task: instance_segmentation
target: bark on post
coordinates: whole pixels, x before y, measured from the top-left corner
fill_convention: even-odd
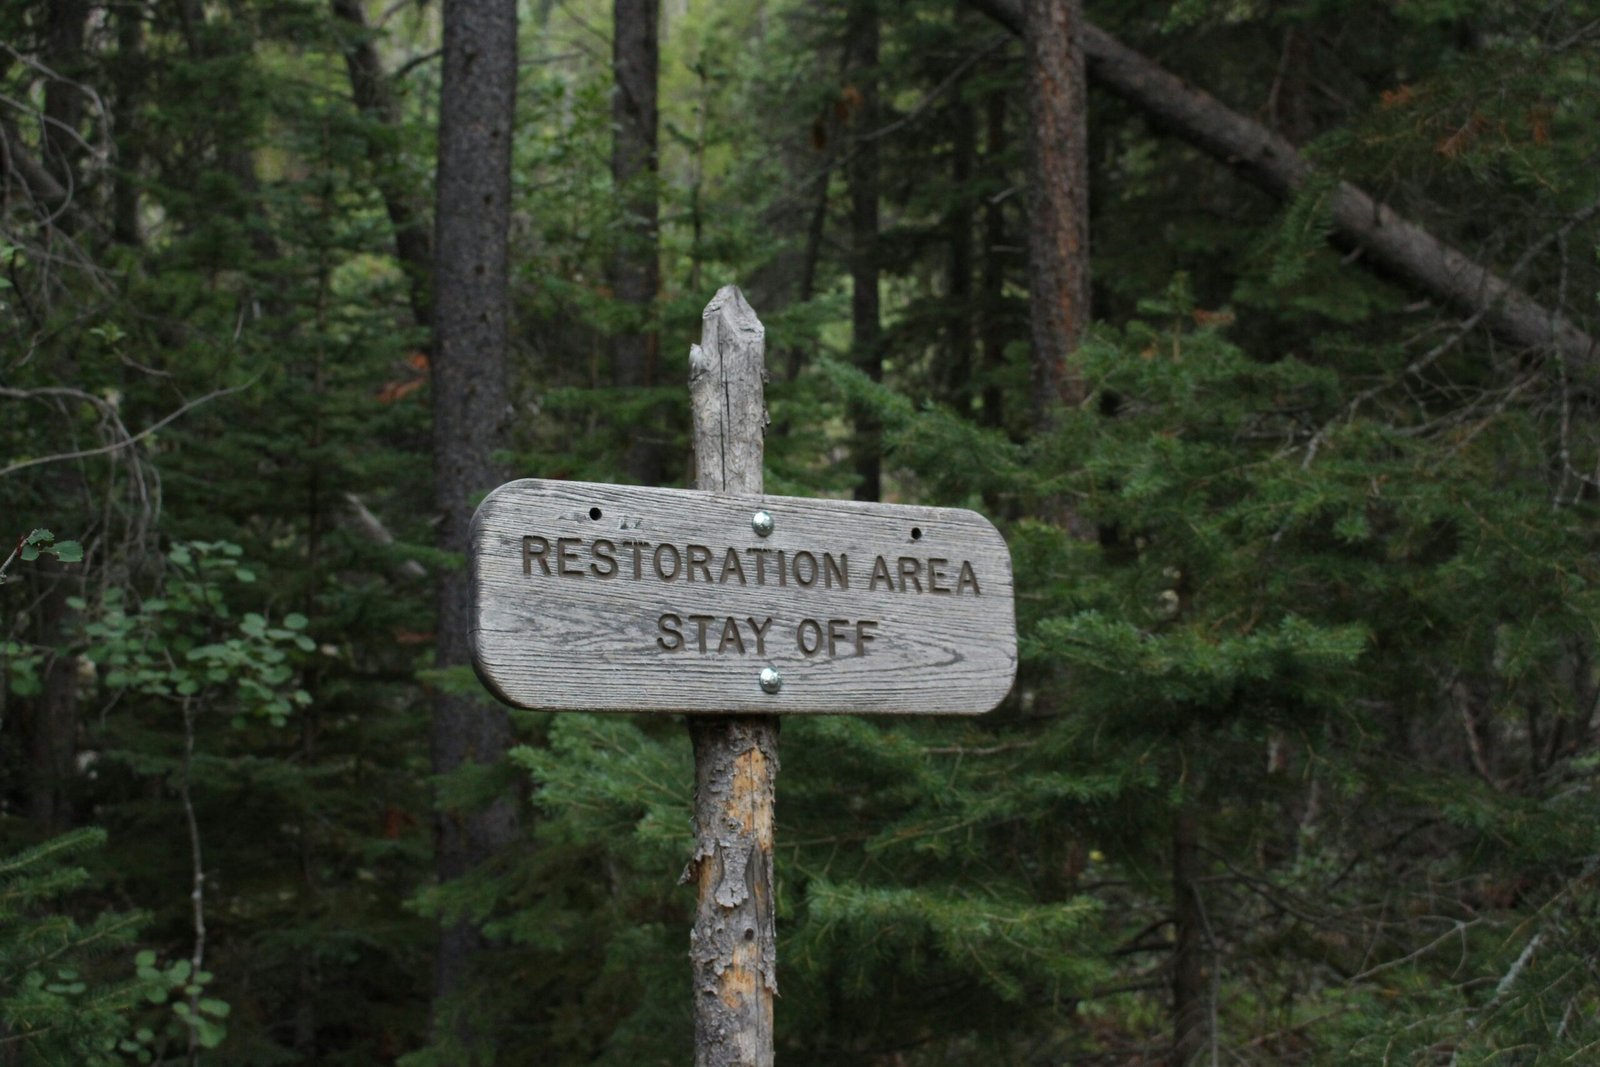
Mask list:
[[[776,945],[773,861],[773,805],[778,762],[778,718],[769,716],[691,716],[689,723],[696,764],[695,826],[696,848],[682,880],[698,884],[698,903],[689,946],[693,973],[696,1067],[769,1067],[773,1062],[773,999],[776,992]],[[701,490],[756,495],[763,491],[763,436],[768,421],[764,400],[764,328],[738,288],[726,285],[705,308],[702,343],[690,351],[690,386],[695,435],[696,486]]]

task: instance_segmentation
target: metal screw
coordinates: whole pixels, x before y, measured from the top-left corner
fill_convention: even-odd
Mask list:
[[[759,510],[753,514],[751,523],[752,528],[759,537],[766,537],[771,534],[774,528],[774,518],[767,510]]]
[[[782,679],[780,673],[772,667],[766,667],[760,672],[759,679],[760,685],[763,691],[769,694],[775,694],[782,688]]]

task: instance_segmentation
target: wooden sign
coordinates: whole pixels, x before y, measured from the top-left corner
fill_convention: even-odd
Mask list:
[[[526,708],[721,713],[983,713],[998,704],[1012,686],[1017,658],[1011,565],[1005,541],[986,518],[967,510],[801,498],[736,496],[694,491],[529,479],[504,484],[484,499],[473,520],[470,545],[474,661],[483,682],[505,702]]]

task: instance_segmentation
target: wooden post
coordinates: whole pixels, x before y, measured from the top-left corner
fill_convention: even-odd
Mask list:
[[[770,1067],[773,1063],[773,1000],[776,989],[776,942],[773,859],[773,814],[779,721],[776,716],[701,715],[688,718],[696,765],[694,816],[696,848],[682,880],[698,884],[698,901],[689,945],[693,974],[696,1067]],[[768,419],[764,402],[764,328],[738,288],[725,285],[705,308],[702,343],[690,349],[690,385],[695,437],[696,486],[699,490],[754,495],[763,493],[763,438]]]

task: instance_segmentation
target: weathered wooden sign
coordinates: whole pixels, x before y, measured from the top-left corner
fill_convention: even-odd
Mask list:
[[[1010,556],[998,531],[979,514],[966,510],[817,499],[735,496],[695,491],[528,479],[502,485],[484,500],[473,519],[470,556],[475,664],[484,683],[509,704],[530,708],[696,712],[976,714],[988,711],[1006,695],[1015,676],[1016,646]]]

